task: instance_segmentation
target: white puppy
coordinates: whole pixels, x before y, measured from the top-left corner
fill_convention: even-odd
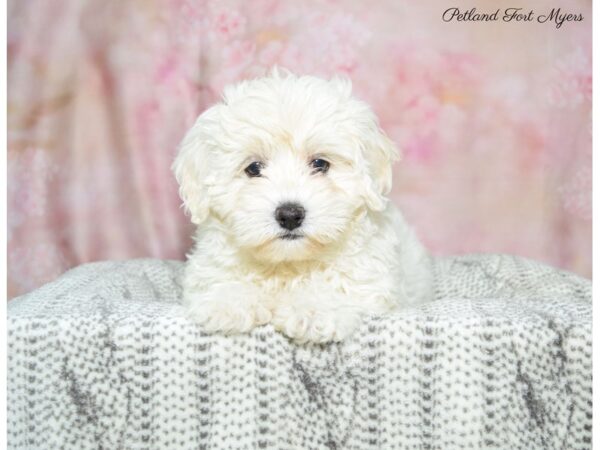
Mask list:
[[[183,282],[184,300],[191,318],[209,332],[240,333],[270,322],[277,329],[300,342],[325,342],[342,340],[356,329],[363,315],[385,313],[399,306],[420,302],[430,298],[432,281],[430,258],[400,214],[385,198],[391,187],[391,164],[398,154],[395,147],[379,128],[377,120],[368,105],[352,97],[350,81],[340,79],[326,80],[274,71],[270,76],[240,83],[225,89],[222,101],[202,113],[185,137],[173,166],[184,204],[197,228],[194,251],[188,256]]]

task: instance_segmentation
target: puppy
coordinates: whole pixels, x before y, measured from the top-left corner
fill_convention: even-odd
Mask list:
[[[400,213],[385,197],[391,187],[391,164],[398,155],[394,145],[382,132],[374,115],[366,104],[352,97],[350,81],[335,78],[329,81],[310,76],[297,76],[275,70],[267,77],[242,82],[225,89],[222,101],[203,112],[184,138],[173,166],[185,207],[196,225],[195,246],[187,261],[183,281],[183,295],[190,317],[208,332],[243,333],[267,323],[299,342],[326,342],[343,340],[357,328],[362,316],[389,312],[400,306],[425,301],[431,297],[432,276],[430,258]]]

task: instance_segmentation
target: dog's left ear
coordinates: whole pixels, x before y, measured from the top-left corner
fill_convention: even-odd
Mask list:
[[[362,152],[367,168],[364,182],[365,190],[364,194],[367,206],[371,209],[377,211],[381,211],[386,208],[387,200],[386,195],[390,192],[392,185],[392,166],[393,162],[400,159],[400,153],[395,145],[380,128],[375,118],[370,124],[361,139]]]
[[[347,106],[357,116],[356,126],[352,131],[360,149],[361,155],[356,156],[363,161],[356,161],[360,166],[364,167],[363,174],[364,198],[369,209],[379,211],[385,209],[387,202],[386,194],[391,190],[392,180],[392,163],[400,158],[400,153],[395,145],[382,130],[375,115],[367,104],[359,100],[352,99],[352,84],[349,78],[334,76],[328,83],[340,94],[342,98],[350,102]]]

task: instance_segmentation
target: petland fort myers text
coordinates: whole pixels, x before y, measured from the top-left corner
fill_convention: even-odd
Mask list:
[[[567,22],[581,22],[584,18],[581,13],[564,12],[559,8],[554,8],[549,11],[541,13],[537,13],[533,10],[529,10],[522,8],[507,8],[503,10],[499,9],[492,12],[481,12],[474,8],[464,10],[454,7],[444,11],[441,19],[445,22],[492,22],[496,21],[511,22],[532,22],[553,24],[558,29]]]

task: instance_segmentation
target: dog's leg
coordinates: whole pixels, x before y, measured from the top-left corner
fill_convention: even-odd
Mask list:
[[[311,342],[320,343],[344,340],[358,328],[364,316],[370,314],[381,314],[389,311],[390,307],[384,302],[365,301],[360,299],[352,298],[351,295],[336,291],[325,285],[318,288],[312,286],[308,289],[299,289],[274,307],[272,322],[275,328],[299,342]]]
[[[195,322],[200,324],[203,330],[210,333],[217,332],[227,334],[234,334],[247,332],[257,326],[267,323],[271,320],[271,313],[261,300],[261,291],[251,284],[239,282],[225,282],[223,283],[216,283],[203,290],[188,290],[185,295],[184,302],[187,307],[188,316]]]

